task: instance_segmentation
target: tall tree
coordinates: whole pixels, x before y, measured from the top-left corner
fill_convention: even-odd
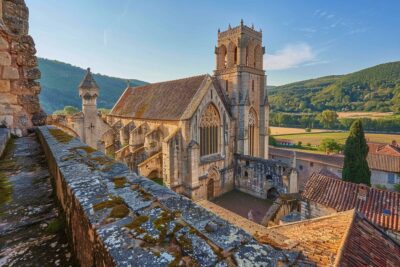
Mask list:
[[[338,115],[335,111],[329,110],[324,110],[319,116],[320,123],[324,126],[324,128],[332,129],[338,122]]]
[[[356,183],[361,183],[365,184],[370,185],[370,180],[371,174],[370,170],[368,166],[367,158],[368,152],[368,146],[365,138],[364,131],[362,125],[361,120],[355,120],[351,126],[349,136],[346,141],[344,152],[345,157],[344,160],[344,166],[342,176],[344,181],[348,181]]]

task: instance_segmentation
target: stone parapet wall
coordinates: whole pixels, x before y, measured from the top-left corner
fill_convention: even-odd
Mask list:
[[[28,19],[29,11],[23,0],[0,0],[0,124],[5,125],[12,130],[13,133],[20,136],[26,134],[28,129],[36,125],[40,125],[44,124],[46,118],[44,112],[41,110],[38,96],[41,89],[39,83],[35,81],[40,78],[40,72],[37,66],[37,59],[35,55],[36,51],[34,42],[32,38],[28,33]]]
[[[37,133],[47,157],[49,168],[53,177],[57,196],[65,213],[71,243],[77,258],[82,266],[250,266],[272,266],[295,265],[299,257],[299,252],[281,251],[257,242],[252,236],[194,203],[189,199],[134,173],[130,172],[126,165],[112,160],[100,152],[96,151],[58,129],[44,126],[38,128]]]

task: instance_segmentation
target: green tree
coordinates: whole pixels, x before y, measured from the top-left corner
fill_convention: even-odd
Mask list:
[[[371,172],[368,166],[367,158],[368,152],[368,146],[366,141],[362,124],[360,120],[355,120],[351,126],[349,136],[346,141],[344,152],[345,158],[344,157],[343,179],[344,181],[348,181],[356,183],[361,183],[365,184],[370,185]]]
[[[325,110],[320,114],[319,119],[320,123],[326,128],[334,128],[335,126],[338,122],[338,116],[336,112],[331,110]]]
[[[320,146],[319,144],[319,149],[327,153],[337,152],[337,153],[343,150],[343,146],[340,144],[334,139],[330,138],[327,138],[322,140]]]
[[[78,113],[80,110],[78,108],[71,106],[65,106],[64,109],[60,110],[57,110],[52,113],[55,115],[72,115]]]

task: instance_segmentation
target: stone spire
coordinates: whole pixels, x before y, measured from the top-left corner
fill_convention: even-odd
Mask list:
[[[95,81],[91,73],[91,72],[90,68],[87,68],[87,71],[83,79],[79,85],[79,88],[86,89],[94,88],[98,89],[97,83]]]

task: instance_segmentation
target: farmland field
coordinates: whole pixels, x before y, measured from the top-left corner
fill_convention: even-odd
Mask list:
[[[303,133],[295,134],[273,135],[277,139],[287,139],[292,140],[296,145],[300,140],[303,145],[310,143],[312,145],[319,145],[323,139],[330,138],[335,139],[338,143],[344,144],[348,136],[348,132],[321,132],[317,133]],[[369,142],[390,143],[393,139],[400,143],[400,135],[392,134],[371,134],[367,133],[366,136],[367,141]]]
[[[293,134],[297,134],[306,133],[304,128],[298,128],[280,127],[276,127],[272,126],[270,127],[271,135],[280,135]],[[332,132],[332,130],[320,129],[312,129],[312,133],[327,132]]]
[[[392,112],[337,112],[339,119],[342,118],[366,118],[375,119],[389,117],[393,116],[395,114]]]

